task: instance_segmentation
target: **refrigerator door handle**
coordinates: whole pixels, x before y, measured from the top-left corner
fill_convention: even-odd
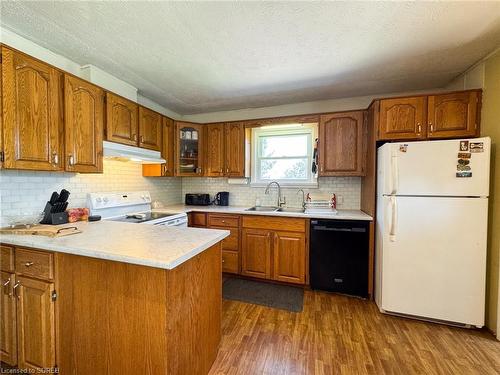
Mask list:
[[[393,154],[391,158],[391,194],[396,194],[398,189],[399,181],[399,173],[398,162],[398,158],[397,154]]]
[[[397,219],[397,201],[396,197],[392,196],[390,197],[391,207],[391,222],[389,234],[389,238],[391,242],[395,242],[396,240]]]

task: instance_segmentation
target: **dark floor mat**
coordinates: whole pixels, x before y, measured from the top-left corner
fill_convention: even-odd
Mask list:
[[[303,304],[304,290],[301,288],[289,286],[266,283],[236,278],[229,278],[223,282],[223,298],[233,300],[261,305],[274,308],[286,310],[294,312],[301,312],[303,309]]]

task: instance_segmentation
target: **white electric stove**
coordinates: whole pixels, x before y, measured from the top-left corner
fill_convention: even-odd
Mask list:
[[[124,193],[110,192],[89,193],[87,196],[87,204],[90,210],[90,215],[100,215],[103,220],[155,225],[187,227],[188,222],[186,213],[182,212],[171,212],[163,210],[154,212],[151,208],[151,197],[149,191],[139,191],[137,192],[124,192]]]

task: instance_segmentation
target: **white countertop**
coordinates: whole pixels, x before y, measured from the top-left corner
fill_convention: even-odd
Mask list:
[[[81,222],[62,225],[64,226],[73,225],[81,229],[82,233],[56,238],[42,236],[1,234],[0,242],[8,244],[58,252],[148,266],[165,269],[172,269],[214,245],[229,235],[230,231],[198,228],[171,227],[142,224],[105,221],[96,222]]]
[[[170,205],[163,208],[154,209],[153,211],[162,212],[210,212],[232,214],[259,215],[264,216],[278,216],[287,217],[310,218],[321,219],[344,220],[354,220],[371,221],[374,219],[369,215],[360,210],[338,210],[337,214],[329,213],[320,213],[280,212],[258,211],[246,211],[249,207],[227,206],[216,206],[212,205],[208,206],[188,206],[180,204],[181,205]]]

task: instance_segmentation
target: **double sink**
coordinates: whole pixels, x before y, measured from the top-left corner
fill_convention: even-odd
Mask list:
[[[300,208],[283,207],[265,206],[255,206],[247,209],[245,210],[248,211],[269,212],[281,212],[300,213],[304,213],[306,209]]]

